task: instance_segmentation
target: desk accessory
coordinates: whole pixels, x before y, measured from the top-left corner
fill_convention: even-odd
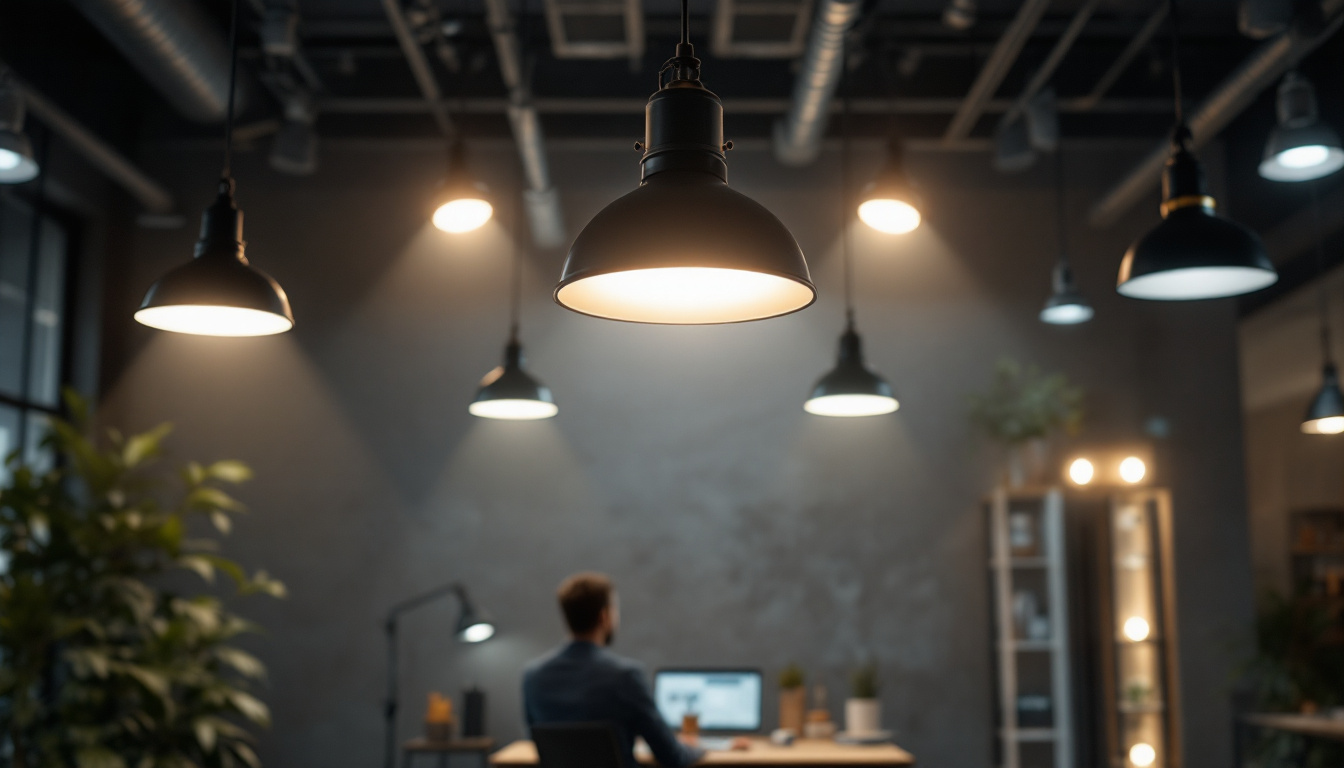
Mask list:
[[[463,737],[468,738],[485,736],[485,693],[478,688],[474,686],[464,691]]]
[[[431,692],[428,697],[428,704],[425,719],[425,738],[432,742],[438,742],[449,741],[452,737],[453,717],[451,701],[437,692]]]
[[[880,731],[881,711],[880,700],[878,699],[879,685],[877,668],[874,663],[869,663],[855,670],[851,676],[851,697],[845,702],[845,732],[858,739]]]
[[[806,692],[804,671],[796,664],[791,663],[781,673],[779,681],[780,688],[779,699],[779,728],[790,730],[795,734],[802,733],[806,715]]]

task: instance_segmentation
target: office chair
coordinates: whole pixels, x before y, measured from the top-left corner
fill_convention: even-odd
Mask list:
[[[562,723],[532,726],[531,731],[538,753],[540,768],[624,768],[613,726],[607,722],[586,722],[582,723]]]

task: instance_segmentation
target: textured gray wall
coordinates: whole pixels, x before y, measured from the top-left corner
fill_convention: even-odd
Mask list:
[[[1085,328],[1051,329],[1035,321],[1056,248],[1049,164],[1016,177],[994,174],[984,154],[926,153],[910,159],[929,201],[927,225],[906,239],[856,230],[859,318],[870,360],[897,388],[903,408],[893,417],[849,421],[809,417],[800,406],[813,381],[831,365],[841,325],[836,154],[803,171],[779,169],[764,151],[732,152],[732,181],[783,218],[808,254],[822,299],[804,313],[768,322],[712,328],[641,327],[587,319],[558,309],[548,299],[559,256],[529,256],[523,333],[531,370],[554,388],[561,416],[543,424],[474,421],[465,410],[477,381],[499,358],[505,334],[509,252],[496,226],[457,240],[427,228],[425,202],[438,170],[437,153],[350,147],[326,151],[322,172],[307,181],[277,176],[259,155],[244,155],[238,173],[252,260],[288,288],[299,324],[292,335],[250,341],[191,338],[142,330],[128,320],[140,289],[190,253],[194,231],[141,232],[107,299],[106,416],[127,429],[173,420],[179,458],[244,458],[259,475],[242,493],[254,512],[238,526],[229,551],[287,581],[290,600],[243,607],[270,630],[256,645],[271,670],[275,725],[260,747],[271,766],[367,767],[379,759],[383,656],[379,622],[389,604],[443,581],[462,578],[503,627],[498,640],[472,648],[451,643],[452,605],[432,606],[404,619],[404,735],[416,730],[426,692],[479,683],[490,693],[490,731],[504,740],[521,735],[518,669],[563,637],[552,588],[572,570],[611,572],[622,590],[624,624],[617,648],[650,664],[757,664],[771,673],[793,659],[830,685],[837,715],[847,670],[869,656],[881,665],[886,720],[925,766],[981,766],[990,763],[991,672],[983,523],[977,501],[991,484],[993,454],[978,446],[964,419],[966,393],[983,387],[997,358],[1006,354],[1063,370],[1090,390],[1087,444],[1135,439],[1149,415],[1171,418],[1174,436],[1159,451],[1158,477],[1175,491],[1189,768],[1230,763],[1227,686],[1246,639],[1251,606],[1232,309],[1227,302],[1179,306],[1122,302],[1110,288],[1127,239],[1156,218],[1146,209],[1111,231],[1095,232],[1078,223],[1106,180],[1117,178],[1136,153],[1080,149],[1070,153],[1072,251],[1099,318]],[[553,168],[574,230],[636,180],[634,152],[553,149]],[[146,161],[178,188],[192,214],[209,201],[215,153],[167,147]],[[492,143],[472,156],[496,188],[507,187],[514,162],[508,145]],[[878,157],[863,152],[855,164],[870,172]]]

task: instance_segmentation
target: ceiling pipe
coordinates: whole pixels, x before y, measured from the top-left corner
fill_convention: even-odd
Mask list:
[[[1305,30],[1297,23],[1288,31],[1262,44],[1245,60],[1196,108],[1188,112],[1187,123],[1194,137],[1193,147],[1198,148],[1214,137],[1254,101],[1265,88],[1278,82],[1282,75],[1338,31],[1344,19],[1339,16],[1344,0],[1325,0],[1323,8],[1327,22],[1322,29]],[[1092,207],[1089,219],[1096,228],[1109,226],[1156,187],[1170,152],[1170,139],[1164,138],[1145,158]]]
[[[1021,116],[1026,110],[1027,106],[1050,80],[1061,63],[1080,35],[1095,11],[1100,0],[1086,0],[1076,13],[1043,64],[1039,67],[1026,87],[1011,107],[1000,120],[1000,128]]]
[[[499,65],[502,79],[509,93],[508,116],[528,187],[522,194],[534,243],[539,248],[558,248],[567,244],[563,214],[557,193],[550,180],[543,132],[538,113],[532,102],[531,93],[524,79],[523,57],[506,0],[486,0],[486,17]]]
[[[844,64],[844,43],[846,34],[859,17],[862,4],[859,0],[821,0],[801,67],[796,79],[790,107],[784,119],[775,125],[773,145],[776,158],[785,165],[801,166],[812,162],[818,155],[830,112],[830,107]]]
[[[185,0],[72,0],[73,4],[115,45],[182,116],[197,122],[222,122],[227,115],[230,56],[224,36],[196,3]],[[244,81],[239,83],[239,104],[246,104]]]
[[[1098,80],[1090,93],[1084,97],[1084,104],[1094,105],[1098,104],[1119,78],[1128,68],[1133,61],[1146,47],[1167,17],[1168,9],[1166,2],[1159,1],[1158,6],[1142,27],[1112,64]]]
[[[1035,30],[1051,0],[1025,0],[1013,21],[1002,35],[944,134],[945,141],[954,141],[968,137],[985,110],[985,105],[993,96],[1013,65],[1025,44]]]
[[[400,5],[400,0],[383,0],[383,5],[386,15],[407,63],[430,111],[441,131],[450,139],[454,137],[456,129],[443,102],[442,96],[428,60],[412,32]]]
[[[71,116],[9,70],[11,83],[19,89],[30,116],[39,121],[73,148],[91,164],[134,197],[145,210],[146,216],[142,216],[142,223],[164,226],[181,224],[181,217],[174,215],[175,205],[172,195],[166,188],[149,177],[123,156]],[[8,68],[0,62],[0,71]]]

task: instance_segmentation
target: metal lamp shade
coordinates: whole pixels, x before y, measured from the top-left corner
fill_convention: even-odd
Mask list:
[[[1055,325],[1072,325],[1086,322],[1094,317],[1094,309],[1080,293],[1073,278],[1071,270],[1066,263],[1061,262],[1055,266],[1053,277],[1053,291],[1041,311],[1039,317],[1042,322]]]
[[[454,635],[460,642],[469,643],[478,643],[490,639],[496,632],[496,628],[490,617],[483,612],[478,610],[472,601],[468,597],[464,588],[458,587],[457,593],[462,607],[455,628]]]
[[[469,412],[477,417],[504,420],[539,420],[553,417],[559,412],[550,389],[523,370],[522,348],[518,342],[512,340],[506,348],[504,364],[495,368],[482,379],[477,395],[469,407]]]
[[[1297,127],[1278,126],[1271,133],[1267,141],[1263,159],[1258,168],[1259,174],[1266,179],[1288,182],[1308,181],[1332,174],[1344,167],[1344,152],[1339,135],[1329,126],[1319,122],[1315,122],[1309,125]]]
[[[1341,392],[1337,370],[1333,364],[1329,363],[1324,366],[1322,387],[1308,409],[1301,428],[1305,434],[1337,434],[1344,433],[1344,392]]]
[[[863,360],[860,336],[850,327],[841,337],[839,358],[836,366],[818,381],[804,407],[807,412],[817,415],[835,417],[857,417],[887,414],[897,410],[899,405],[889,384],[880,376],[866,367]]]
[[[135,315],[137,321],[150,327],[187,334],[222,336],[256,336],[276,334],[290,330],[295,323],[286,293],[274,279],[249,265],[244,254],[242,213],[234,206],[230,184],[222,184],[219,196],[203,217],[201,233],[194,260],[169,272],[152,285]]]
[[[438,230],[454,234],[460,234],[476,230],[488,222],[493,216],[493,207],[489,199],[487,188],[470,175],[465,163],[465,155],[461,140],[457,140],[450,146],[447,175],[440,185],[434,198],[431,221]]]
[[[877,179],[865,190],[857,211],[860,219],[871,228],[889,234],[905,234],[919,227],[922,220],[921,207],[922,201],[910,184],[904,172],[903,149],[899,142],[892,140],[889,145],[888,158]]]
[[[812,304],[816,293],[802,252],[788,229],[764,207],[728,186],[720,100],[699,83],[699,62],[684,43],[665,68],[673,71],[673,79],[650,97],[647,107],[641,186],[607,206],[593,218],[573,242],[553,297],[559,304],[574,311],[601,318],[655,324],[715,324],[758,320],[794,312]]]
[[[1233,222],[1217,217],[1214,212],[1215,200],[1208,194],[1199,163],[1184,146],[1189,136],[1178,135],[1175,149],[1164,172],[1163,221],[1132,245],[1125,254],[1118,274],[1117,291],[1123,295],[1141,299],[1174,301],[1222,298],[1260,290],[1276,282],[1278,276],[1261,240],[1255,233]]]
[[[26,134],[10,130],[0,130],[0,183],[7,184],[23,183],[36,177],[40,170],[29,139]]]

